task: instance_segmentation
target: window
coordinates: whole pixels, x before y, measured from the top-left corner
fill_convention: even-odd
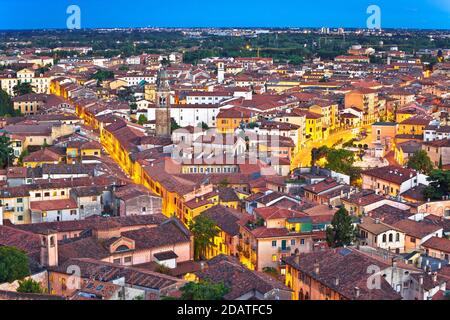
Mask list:
[[[291,244],[293,247],[296,243],[296,240],[295,239],[291,239]]]
[[[70,215],[77,215],[77,210],[70,210]]]
[[[44,197],[49,197],[50,196],[50,192],[45,192],[44,195]]]
[[[131,263],[132,259],[132,257],[130,256],[126,257],[124,257],[124,263]]]
[[[300,242],[301,245],[304,245],[305,243],[305,239],[301,239]]]
[[[121,263],[121,259],[119,258],[115,259],[113,261],[114,264],[120,264]]]
[[[396,240],[397,242],[400,241],[400,234],[398,233],[396,233]]]
[[[17,198],[17,203],[23,203],[23,198]]]
[[[275,240],[273,241],[272,242],[272,247],[276,247],[277,243],[277,241]]]
[[[389,234],[389,242],[393,242],[393,234],[391,234],[393,233]]]
[[[385,243],[387,238],[386,235],[387,234],[383,234],[382,238],[382,242]]]

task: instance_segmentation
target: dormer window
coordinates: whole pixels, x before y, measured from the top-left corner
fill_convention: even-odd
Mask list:
[[[130,248],[128,246],[124,245],[120,245],[116,250],[116,252],[125,252],[130,250]]]

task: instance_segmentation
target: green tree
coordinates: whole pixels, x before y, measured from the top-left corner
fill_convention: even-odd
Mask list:
[[[30,278],[22,281],[19,280],[19,286],[17,290],[18,292],[25,293],[44,293],[44,291],[39,282],[37,282]]]
[[[15,112],[11,98],[4,90],[0,89],[0,116],[11,115],[15,115],[16,112]]]
[[[19,81],[18,84],[13,87],[13,89],[14,95],[19,96],[20,96],[31,93],[33,92],[33,88],[30,82],[23,82]]]
[[[15,247],[4,246],[0,248],[0,283],[8,282],[12,282],[16,280],[22,279],[30,274],[29,265],[29,260],[25,252]]]
[[[11,147],[11,143],[10,138],[4,135],[3,135],[1,136],[0,137],[0,167],[3,168],[13,163],[15,157],[13,148]]]
[[[201,281],[199,282],[190,282],[183,286],[180,290],[182,293],[181,300],[223,300],[225,295],[229,292],[229,288],[222,283],[212,283],[208,281]]]
[[[137,104],[135,102],[131,102],[133,103],[130,103],[130,110],[133,111],[137,109]]]
[[[114,79],[114,72],[113,72],[109,70],[99,70],[90,76],[91,79],[95,79],[99,82],[102,82],[109,79]]]
[[[201,122],[201,126],[200,127],[204,130],[208,130],[209,128],[209,127],[205,122]]]
[[[432,171],[433,167],[432,161],[431,160],[428,156],[426,151],[424,150],[418,150],[413,153],[413,154],[408,160],[407,167],[418,171],[424,174],[428,174]]]
[[[327,162],[324,168],[340,173],[350,176],[350,180],[354,181],[359,178],[360,174],[360,169],[353,166],[354,160],[354,153],[350,151],[343,149],[327,149],[326,154],[326,158]]]
[[[176,121],[172,118],[171,119],[171,130],[172,132],[180,128],[181,128]]]
[[[138,124],[141,125],[143,125],[146,121],[147,123],[147,117],[143,114],[141,114],[138,119]]]
[[[330,247],[341,247],[345,245],[350,245],[355,240],[356,236],[356,232],[355,228],[352,223],[352,216],[349,215],[346,209],[342,207],[335,214],[331,222],[331,226],[328,226],[326,233],[326,238],[327,242]]]
[[[198,215],[194,220],[189,223],[189,227],[194,237],[194,251],[196,260],[202,259],[205,255],[207,249],[215,246],[214,241],[214,237],[219,234],[219,230],[213,220],[203,215]]]
[[[446,170],[442,170],[436,169],[438,170],[432,170],[429,175],[427,179],[429,181],[429,185],[424,189],[424,198],[432,200],[440,200],[444,196],[450,195],[450,171]]]

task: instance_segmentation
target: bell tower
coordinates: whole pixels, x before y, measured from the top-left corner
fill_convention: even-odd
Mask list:
[[[218,83],[223,83],[224,81],[225,70],[224,68],[224,64],[222,61],[218,63],[218,67],[217,76]]]
[[[41,239],[40,262],[41,265],[45,267],[51,267],[58,266],[58,247],[57,232],[49,230],[48,231],[40,234],[39,235]]]
[[[165,69],[161,69],[159,72],[157,81],[156,90],[156,108],[155,112],[156,128],[156,136],[166,136],[166,137],[171,135],[171,127],[170,104],[170,86],[167,73]]]

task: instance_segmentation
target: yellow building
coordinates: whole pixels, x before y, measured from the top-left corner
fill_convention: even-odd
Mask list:
[[[250,123],[256,121],[256,114],[247,109],[238,107],[232,107],[234,108],[224,109],[220,110],[217,116],[217,131],[220,133],[234,133],[236,129],[238,129],[241,125],[241,123]]]
[[[210,259],[218,255],[222,254],[234,256],[237,254],[237,246],[239,242],[239,226],[238,221],[242,218],[242,214],[237,211],[220,205],[216,205],[201,214],[211,219],[216,225],[220,231],[218,236],[214,237],[214,246],[212,246],[207,249],[205,258]]]
[[[432,119],[427,116],[413,116],[415,117],[410,117],[404,120],[397,125],[397,134],[418,135],[420,136],[424,134],[425,127],[429,125],[429,124]]]
[[[24,167],[33,168],[37,167],[41,167],[44,164],[56,164],[60,163],[64,161],[65,156],[57,153],[48,148],[44,148],[44,149],[36,151],[23,158],[22,162]]]
[[[325,127],[325,131],[323,130],[322,121],[322,116],[316,113],[310,112],[306,112],[306,122],[305,120],[306,128],[306,138],[311,140],[315,142],[320,140],[324,138],[324,132],[326,137],[327,135],[327,131]]]
[[[29,208],[29,200],[30,196],[29,191],[27,187],[20,186],[18,187],[11,187],[3,189],[0,193],[0,204],[3,208],[3,219],[9,221],[14,224],[27,224],[31,223],[31,218]]]

